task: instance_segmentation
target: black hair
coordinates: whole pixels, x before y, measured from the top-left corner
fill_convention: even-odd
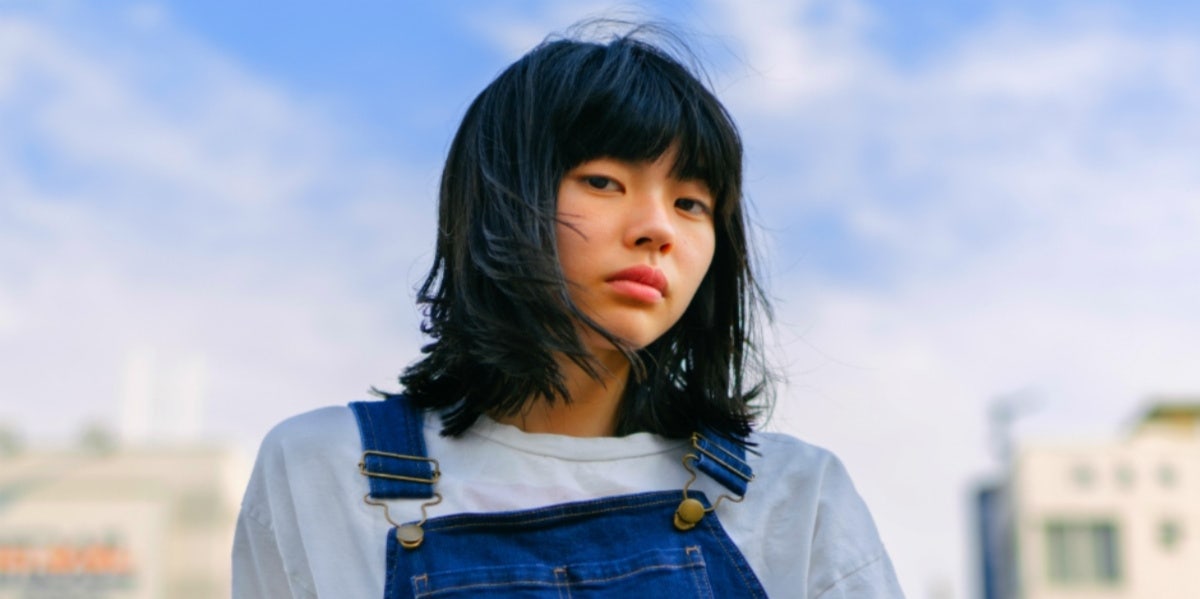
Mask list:
[[[441,413],[444,435],[460,435],[482,414],[516,415],[528,401],[570,401],[555,356],[565,356],[599,380],[603,369],[584,347],[576,327],[582,322],[622,350],[633,366],[618,413],[617,435],[645,430],[678,438],[704,427],[732,438],[748,436],[768,377],[757,340],[756,317],[769,307],[752,273],[742,194],[742,146],[739,132],[725,108],[694,73],[662,47],[639,39],[646,30],[639,28],[602,42],[548,39],[503,71],[471,104],[451,144],[441,180],[437,244],[433,264],[417,295],[426,316],[421,330],[431,338],[421,357],[399,378],[412,402]],[[716,200],[714,260],[681,320],[650,345],[636,350],[598,325],[571,301],[556,251],[557,192],[565,172],[586,161],[602,157],[628,161],[651,161],[676,146],[672,175],[705,181]]]

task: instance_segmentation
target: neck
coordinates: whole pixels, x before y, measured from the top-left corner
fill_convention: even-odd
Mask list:
[[[519,414],[497,417],[498,422],[514,425],[526,432],[559,434],[580,437],[611,436],[615,434],[620,404],[630,367],[629,363],[619,351],[600,356],[600,379],[593,378],[571,360],[563,358],[558,359],[558,366],[564,377],[570,402],[557,401],[551,402],[540,399],[531,400]]]

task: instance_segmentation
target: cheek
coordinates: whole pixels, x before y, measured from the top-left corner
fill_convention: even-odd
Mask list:
[[[715,239],[709,238],[707,246],[704,254],[703,265],[703,270],[705,274],[711,269],[715,254]]]
[[[698,238],[695,243],[690,260],[691,267],[694,272],[698,273],[697,286],[708,272],[712,266],[715,254],[715,235],[711,233]]]
[[[591,253],[587,251],[586,232],[578,225],[578,221],[567,221],[568,224],[559,224],[556,228],[556,245],[560,267],[565,277],[569,280],[575,277],[585,266],[588,257]]]
[[[692,308],[701,294],[706,294],[709,300],[705,306],[696,306],[702,311],[695,315],[704,326],[711,326],[713,318],[713,290],[714,281],[709,280],[706,287],[705,282],[711,274],[716,250],[711,242],[696,259],[696,270],[699,274],[695,280],[692,294],[683,310],[685,313]]]
[[[697,292],[712,266],[714,255],[714,241],[710,238],[701,237],[692,240],[687,246],[680,247],[680,264],[681,283],[686,281],[689,297],[683,309],[693,301]]]

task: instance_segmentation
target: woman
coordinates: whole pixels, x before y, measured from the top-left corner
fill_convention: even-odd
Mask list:
[[[434,264],[419,292],[430,342],[401,378],[404,393],[304,414],[280,423],[264,440],[243,505],[234,550],[235,597],[624,597],[901,597],[901,592],[869,514],[835,456],[790,437],[751,431],[767,389],[753,321],[766,306],[751,271],[741,197],[742,151],[739,134],[722,105],[684,65],[636,31],[601,43],[564,39],[542,43],[504,71],[471,105],[452,143],[441,184],[438,239]]]

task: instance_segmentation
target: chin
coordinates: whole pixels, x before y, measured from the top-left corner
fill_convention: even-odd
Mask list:
[[[624,342],[631,349],[635,351],[641,350],[653,343],[668,331],[679,318],[661,312],[655,313],[643,310],[618,309],[598,313],[594,312],[591,315],[598,325],[606,331]],[[598,351],[609,351],[617,349],[600,335],[588,330],[583,336],[585,345]]]
[[[643,349],[651,344],[661,337],[666,331],[666,329],[660,330],[656,328],[648,330],[641,327],[617,326],[601,323],[605,330],[620,339],[624,341],[629,348],[635,351]],[[606,341],[600,338],[603,343],[610,349],[615,349]]]

